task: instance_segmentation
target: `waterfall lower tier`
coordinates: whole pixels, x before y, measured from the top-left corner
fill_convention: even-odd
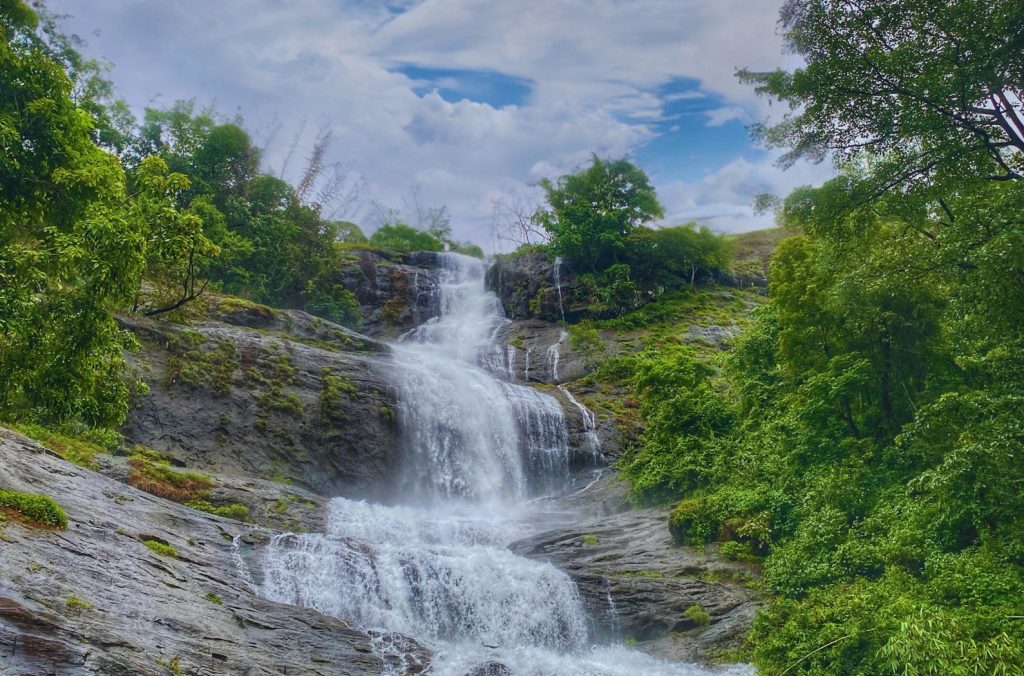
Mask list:
[[[308,606],[359,625],[397,632],[424,640],[473,643],[497,646],[529,645],[555,650],[571,650],[582,646],[587,638],[586,621],[575,586],[564,573],[550,565],[519,558],[503,547],[500,527],[451,512],[429,512],[334,500],[328,534],[322,535],[284,535],[276,537],[266,550],[264,592],[271,599]]]
[[[518,557],[506,549],[507,542],[522,536],[535,516],[528,509],[511,503],[505,511],[444,507],[433,509],[383,506],[337,498],[331,502],[326,534],[287,534],[275,536],[262,553],[262,595],[271,600],[310,607],[364,628],[412,636],[435,651],[432,674],[462,676],[489,662],[504,664],[516,676],[634,676],[638,674],[681,676],[712,673],[699,666],[660,662],[622,646],[592,647],[588,645],[588,620],[572,579],[552,565]],[[745,670],[713,673],[748,674]]]

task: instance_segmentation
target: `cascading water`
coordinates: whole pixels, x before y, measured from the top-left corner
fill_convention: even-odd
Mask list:
[[[563,261],[560,256],[555,259],[553,267],[554,282],[557,293],[561,318],[563,324],[565,324],[566,319],[565,315],[564,302],[562,292],[561,278],[560,273]]]
[[[446,253],[439,315],[408,334],[395,346],[389,369],[399,395],[400,418],[405,437],[405,462],[394,505],[382,505],[337,498],[331,502],[326,534],[278,534],[263,551],[260,591],[271,600],[307,606],[367,629],[408,635],[432,649],[432,674],[462,676],[492,661],[506,665],[514,675],[677,675],[706,673],[702,667],[660,662],[622,646],[588,646],[588,621],[578,591],[569,577],[554,566],[513,555],[506,545],[529,532],[537,504],[531,499],[568,485],[568,437],[563,412],[555,398],[514,382],[514,355],[493,347],[491,337],[504,320],[497,298],[484,290],[482,262]]]

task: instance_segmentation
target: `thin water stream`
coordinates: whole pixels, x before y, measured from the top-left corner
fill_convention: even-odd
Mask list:
[[[550,501],[536,499],[570,488],[568,435],[563,410],[555,398],[514,381],[505,347],[494,345],[491,338],[504,319],[497,298],[484,289],[484,265],[476,259],[446,253],[439,315],[405,336],[395,346],[388,368],[399,395],[399,416],[405,439],[400,487],[390,504],[375,504],[338,498],[331,501],[327,533],[277,535],[263,552],[261,593],[273,600],[311,607],[364,628],[404,634],[427,646],[434,654],[431,674],[461,676],[488,664],[501,663],[516,675],[657,676],[748,672],[741,668],[711,671],[701,666],[657,661],[624,645],[593,645],[583,604],[571,578],[552,565],[519,557],[506,548],[510,542],[574,516],[558,513]],[[591,423],[585,407],[574,401]]]

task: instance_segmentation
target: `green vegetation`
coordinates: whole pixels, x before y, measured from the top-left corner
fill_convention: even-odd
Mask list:
[[[590,362],[594,362],[605,353],[605,347],[597,329],[591,321],[585,320],[567,327],[570,347]]]
[[[354,261],[350,248],[367,244],[358,225],[329,218],[332,210],[347,199],[332,166],[324,161],[330,134],[318,135],[302,178],[294,186],[260,170],[260,153],[238,119],[228,120],[181,100],[164,109],[148,108],[137,121],[124,102],[115,100],[104,64],[81,57],[75,39],[60,34],[54,17],[39,5],[42,19],[22,0],[0,3],[0,152],[5,160],[0,168],[0,404],[0,420],[34,424],[65,434],[65,427],[115,431],[123,422],[136,386],[128,376],[124,355],[137,341],[114,320],[114,312],[187,320],[208,310],[198,299],[208,290],[241,297],[218,302],[220,312],[274,313],[263,304],[301,309],[351,327],[359,321],[359,303],[345,285],[344,267]],[[220,395],[230,389],[238,357],[226,343],[189,342],[183,338],[167,365],[166,382],[207,386]],[[394,222],[373,235],[389,247],[457,251],[482,256],[478,246],[452,241],[445,208],[421,210],[416,214],[430,226],[419,231]],[[66,442],[65,457],[89,465],[90,450]],[[294,401],[285,395],[268,401],[272,408],[294,409]]]
[[[416,229],[401,222],[383,225],[374,232],[370,238],[369,242],[372,246],[403,251],[444,251],[445,247],[441,239],[430,232]]]
[[[548,203],[536,211],[530,220],[534,226],[546,232],[550,240],[549,245],[523,247],[516,253],[542,250],[565,257],[580,273],[576,300],[585,304],[592,315],[610,317],[635,309],[664,292],[689,286],[730,265],[733,253],[732,242],[706,228],[690,224],[652,229],[645,225],[664,214],[646,174],[626,159],[604,160],[594,155],[589,167],[559,178],[557,182],[541,181]],[[539,294],[531,300],[531,311],[537,312],[546,299]]]
[[[546,179],[540,183],[546,194],[548,208],[539,211],[534,219],[548,232],[552,251],[578,263],[583,270],[595,273],[617,263],[624,252],[626,237],[643,224],[663,215],[663,210],[646,175],[628,160],[603,160],[595,155],[590,166],[576,173],[560,177],[556,183]]]
[[[593,546],[598,544],[600,540],[598,536],[591,534],[585,534],[582,539],[584,545],[589,546]]]
[[[1024,473],[1024,361],[1024,179],[1024,127],[1019,125],[1022,52],[991,40],[992,35],[1019,35],[1020,3],[951,2],[838,3],[792,0],[782,17],[788,41],[806,64],[796,71],[743,75],[796,111],[781,125],[760,130],[767,142],[792,149],[788,159],[833,151],[839,159],[840,176],[817,188],[800,188],[778,204],[784,234],[769,269],[769,299],[728,353],[711,359],[662,335],[639,354],[616,358],[597,375],[629,380],[645,422],[642,438],[620,463],[637,501],[678,501],[668,524],[677,540],[697,544],[719,541],[723,557],[745,560],[763,556],[768,603],[758,614],[751,637],[754,661],[761,673],[942,674],[1024,672],[1024,514],[1020,478]],[[674,317],[677,306],[657,303],[619,319],[618,331]],[[734,244],[760,266],[777,233],[761,233]]]
[[[220,505],[216,505],[204,500],[190,500],[184,503],[187,506],[194,509],[216,515],[241,521],[249,521],[249,508],[243,504],[239,503],[232,503]]]
[[[212,593],[208,593],[204,596],[206,600],[216,605],[222,605],[223,601],[219,595]]]
[[[143,545],[153,552],[160,556],[176,559],[178,557],[176,549],[171,545],[152,539],[143,540]]]
[[[170,353],[163,379],[164,386],[179,383],[195,388],[203,385],[216,395],[224,396],[229,393],[234,383],[234,375],[239,366],[240,360],[235,344],[231,341],[221,340],[208,341],[204,335],[196,331],[185,330],[168,340],[167,348]]]
[[[343,418],[345,404],[358,396],[358,392],[351,380],[344,376],[333,373],[328,367],[322,370],[322,383],[319,398],[321,425],[328,426],[333,422]]]
[[[689,607],[684,613],[684,617],[694,622],[697,626],[701,627],[708,626],[711,622],[711,616],[701,605],[696,604]]]
[[[215,484],[212,479],[200,473],[189,471],[180,471],[173,468],[169,461],[154,452],[137,446],[128,462],[129,468],[128,483],[134,487],[157,496],[179,502],[185,502],[203,499]]]
[[[82,437],[57,432],[36,424],[27,423],[9,425],[14,429],[42,444],[57,453],[66,460],[82,467],[95,468],[95,455],[117,451],[120,443],[120,435],[112,430],[100,429],[79,429],[75,431]]]
[[[74,595],[72,595],[66,598],[66,605],[69,610],[90,610],[94,607],[90,602]]]
[[[754,555],[752,546],[750,542],[725,541],[720,544],[719,551],[720,555],[727,560],[734,561],[742,560],[747,561],[754,561],[758,558]]]
[[[0,488],[0,511],[26,525],[45,528],[52,528],[60,530],[66,529],[68,523],[66,514],[56,502],[48,496],[14,491]]]

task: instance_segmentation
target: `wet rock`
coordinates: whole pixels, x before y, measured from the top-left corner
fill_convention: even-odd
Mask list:
[[[359,327],[360,333],[373,337],[394,338],[437,315],[439,311],[439,294],[442,262],[439,254],[432,252],[401,253],[367,249],[350,251],[349,261],[342,269],[344,286],[353,293],[360,304],[361,321]]]
[[[121,323],[138,337],[141,350],[127,355],[134,373],[148,384],[149,392],[136,398],[123,431],[128,441],[158,450],[182,465],[218,474],[252,477],[300,486],[318,494],[371,497],[388,488],[395,473],[399,429],[395,419],[396,395],[385,377],[381,359],[388,346],[300,312],[286,312],[257,329],[218,321],[202,321],[188,327],[157,319],[121,318]]]
[[[495,333],[494,341],[515,348],[510,359],[511,372],[517,380],[536,383],[553,384],[569,382],[579,379],[593,370],[592,366],[583,356],[572,350],[564,324],[531,319],[510,321],[501,325]]]
[[[323,532],[326,527],[328,499],[297,486],[252,477],[208,472],[204,472],[215,484],[203,499],[215,506],[242,504],[248,509],[248,521],[254,524],[278,530],[300,532]],[[129,468],[127,456],[97,455],[97,471],[122,483],[128,483]]]
[[[466,676],[512,676],[513,672],[508,666],[499,662],[490,661],[470,671]]]
[[[11,521],[4,523],[0,551],[0,653],[4,675],[59,674],[66,676],[93,674],[302,674],[345,675],[380,674],[386,662],[410,664],[406,673],[420,673],[430,661],[427,652],[410,638],[387,643],[313,610],[274,603],[259,598],[237,574],[232,539],[249,527],[162,500],[71,464],[17,434],[0,427],[0,487],[47,494],[62,506],[70,520],[66,531],[39,530]],[[146,540],[172,545],[177,557],[162,556],[143,545]]]
[[[658,657],[675,660],[696,661],[711,659],[738,646],[749,629],[756,606],[756,593],[748,586],[758,572],[748,564],[727,561],[717,556],[715,546],[709,546],[703,554],[692,548],[675,545],[667,529],[667,509],[648,509],[626,511],[543,533],[512,544],[511,549],[518,554],[547,561],[566,571],[577,583],[598,637],[638,640],[638,648]],[[686,616],[686,610],[697,604],[711,615],[711,623],[703,628]],[[586,500],[585,494],[575,496],[574,501]]]
[[[384,354],[390,350],[388,344],[299,310],[275,309],[229,297],[215,297],[210,300],[208,319],[247,328],[332,350],[373,354]]]
[[[540,319],[553,322],[566,320],[571,321],[588,316],[587,292],[580,284],[577,276],[570,265],[564,262],[559,265],[545,253],[528,253],[498,259],[487,271],[486,280],[487,288],[498,295],[507,316],[511,319]]]

